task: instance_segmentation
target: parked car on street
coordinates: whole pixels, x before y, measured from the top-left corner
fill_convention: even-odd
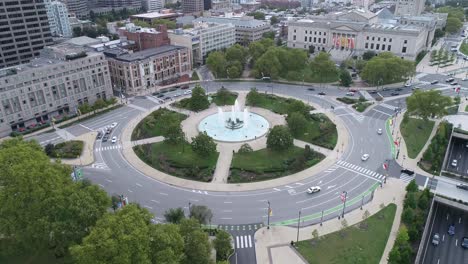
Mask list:
[[[439,83],[439,81],[438,80],[434,80],[432,81],[431,82],[432,85]]]
[[[456,187],[463,190],[468,190],[468,185],[466,184],[457,184]]]

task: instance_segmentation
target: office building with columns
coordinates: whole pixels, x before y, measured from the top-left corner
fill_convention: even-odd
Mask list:
[[[313,16],[288,22],[288,37],[287,46],[293,48],[299,48],[308,50],[310,46],[314,46],[316,50],[329,52],[334,60],[343,60],[352,56],[360,56],[367,51],[373,51],[377,53],[384,52],[390,52],[402,58],[410,60],[414,60],[418,53],[429,48],[433,38],[437,19],[431,16],[421,17],[390,17],[386,14],[376,14],[366,10],[351,10],[351,11],[332,13],[325,16]]]

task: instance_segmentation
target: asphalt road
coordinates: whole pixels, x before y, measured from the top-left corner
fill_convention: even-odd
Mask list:
[[[468,263],[468,250],[461,247],[461,242],[463,237],[468,235],[468,212],[439,203],[435,203],[433,216],[430,220],[429,233],[428,237],[424,243],[422,263],[427,264],[464,264]],[[437,246],[433,246],[431,242],[435,233],[439,233],[440,237],[440,244]],[[448,234],[448,227],[453,224],[455,227],[455,234],[452,236]]]
[[[317,215],[323,211],[330,212],[324,216],[324,220],[337,217],[342,211],[340,194],[347,190],[349,203],[346,208],[346,212],[359,207],[362,202],[368,202],[370,195],[362,198],[369,188],[379,185],[383,179],[382,163],[392,158],[390,150],[391,143],[385,132],[381,135],[376,134],[377,129],[381,128],[385,131],[385,121],[395,113],[395,107],[404,108],[404,98],[387,101],[365,114],[356,113],[348,106],[333,100],[329,96],[344,96],[348,89],[342,89],[332,86],[316,86],[314,91],[307,90],[310,86],[277,84],[261,82],[227,82],[221,83],[208,81],[201,84],[210,92],[214,92],[222,86],[230,89],[247,91],[254,87],[263,92],[271,92],[291,96],[315,103],[330,111],[333,105],[335,115],[342,120],[350,135],[349,145],[347,149],[339,148],[336,163],[322,172],[303,180],[269,189],[240,192],[219,192],[189,189],[169,185],[146,176],[130,165],[123,157],[121,151],[120,136],[123,128],[129,120],[160,104],[160,100],[153,96],[129,98],[128,104],[118,109],[79,124],[63,129],[76,137],[91,130],[99,130],[114,122],[119,123],[110,136],[116,136],[119,141],[115,144],[108,142],[95,141],[95,163],[83,169],[84,176],[102,187],[109,193],[127,196],[130,202],[137,202],[155,214],[157,221],[164,221],[162,216],[167,209],[181,207],[187,210],[189,203],[209,206],[214,214],[212,224],[226,226],[252,226],[261,223],[266,224],[268,200],[272,209],[271,224],[282,224],[295,225],[298,211],[301,210],[305,226],[321,221]],[[237,258],[243,259],[241,263],[255,263],[254,241],[245,249],[245,236],[254,235],[248,232],[231,233],[235,236],[243,236],[244,247],[236,243]],[[52,142],[64,140],[57,131],[35,137],[42,144],[48,140]],[[323,191],[310,195],[306,193],[307,187],[320,185]],[[371,155],[367,161],[362,161],[361,156],[366,153]],[[389,177],[400,177],[399,173],[390,173]],[[327,96],[317,95],[322,90]],[[406,177],[405,181],[412,180]]]
[[[449,147],[449,152],[445,166],[445,168],[447,171],[462,175],[468,175],[468,141],[453,137],[451,143]],[[457,160],[456,164],[454,164],[454,160]]]

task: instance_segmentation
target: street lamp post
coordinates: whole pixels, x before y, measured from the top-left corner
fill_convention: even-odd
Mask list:
[[[343,206],[342,217],[343,219],[344,217],[346,204],[347,196],[347,191],[343,191],[342,195],[344,194]]]
[[[188,202],[188,216],[190,219],[190,214],[191,202]]]
[[[298,242],[299,236],[300,225],[301,215],[301,210],[299,210],[299,214],[297,226],[297,238],[296,243]]]
[[[268,205],[267,218],[267,229],[270,229],[270,213],[271,209],[270,207],[270,203],[271,202],[267,201]]]

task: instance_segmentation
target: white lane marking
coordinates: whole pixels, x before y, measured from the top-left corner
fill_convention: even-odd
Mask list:
[[[232,220],[232,218],[228,217],[224,217],[219,219],[226,220]]]
[[[248,245],[248,237],[246,236],[244,236],[245,242],[245,246],[247,249]]]
[[[160,193],[162,192],[158,193],[161,195],[168,196],[168,194],[166,193]]]
[[[101,187],[104,188],[104,185],[100,184],[97,184]]]
[[[79,124],[80,126],[91,131],[92,131],[94,130],[82,124]]]
[[[252,247],[252,244],[251,235],[248,235],[249,247]]]
[[[131,194],[133,191],[129,189],[128,190]]]
[[[288,186],[290,185],[286,185],[284,186],[288,188],[292,188],[294,187]]]
[[[243,240],[244,242],[243,237],[243,236],[241,236],[240,239],[240,248],[244,248]]]
[[[228,204],[232,204],[232,202],[226,201],[223,203]]]
[[[198,202],[200,201],[196,199],[189,199],[189,201]]]
[[[141,187],[142,187],[144,186],[138,183],[136,183],[136,186]]]
[[[161,202],[154,200],[150,200],[152,202],[160,204],[159,203]]]
[[[144,205],[144,207],[145,207],[152,210],[154,208],[147,205]]]
[[[297,183],[294,184],[301,186],[305,184],[297,182]]]
[[[239,248],[239,238],[240,237],[236,236],[236,247]]]
[[[332,186],[328,186],[327,189],[327,190],[333,188],[337,186],[335,185],[330,185]]]
[[[276,191],[281,191],[281,190],[277,188],[272,188]]]
[[[224,210],[222,211],[227,213],[229,212],[232,212],[232,210]]]
[[[112,180],[108,179],[105,179],[107,182],[112,183]]]

